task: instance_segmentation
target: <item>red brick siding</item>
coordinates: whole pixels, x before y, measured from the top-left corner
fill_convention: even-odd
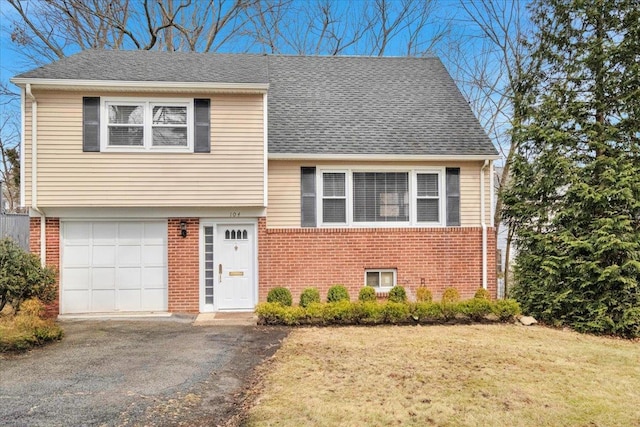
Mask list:
[[[199,218],[169,218],[168,223],[168,312],[199,312]],[[180,221],[187,221],[187,237],[183,238],[181,234]]]
[[[54,317],[59,314],[59,280],[60,258],[60,223],[59,218],[46,218],[45,225],[45,232],[46,252],[45,263],[47,266],[54,267],[58,273],[56,277],[56,286],[58,290],[58,298],[52,303],[47,306],[46,316]],[[30,235],[29,239],[30,251],[40,257],[40,227],[41,219],[33,216],[30,220]]]
[[[423,282],[432,292],[435,299],[439,299],[444,289],[451,286],[459,290],[462,298],[470,298],[482,284],[482,228],[429,228],[353,229],[267,229],[262,217],[259,221],[259,300],[264,301],[269,290],[277,286],[289,287],[296,302],[302,290],[307,287],[318,287],[323,299],[332,284],[344,284],[348,289],[352,298],[356,300],[359,290],[363,286],[365,269],[397,269],[397,283],[405,287],[410,295],[415,295],[415,289]],[[492,295],[496,296],[495,235],[493,228],[488,228],[487,233],[488,288]]]

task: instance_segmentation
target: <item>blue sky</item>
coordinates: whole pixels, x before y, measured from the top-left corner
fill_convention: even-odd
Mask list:
[[[437,52],[455,79],[461,76],[456,71],[449,46],[462,46],[461,50],[466,59],[473,62],[483,47],[479,39],[473,37],[479,33],[479,29],[470,23],[464,16],[459,0],[437,0],[433,21],[435,25],[426,29],[423,35],[423,39],[429,39],[433,31],[437,31],[439,23],[446,19],[451,19],[452,25],[450,33],[447,38],[439,44]],[[27,60],[19,49],[10,39],[13,19],[19,19],[17,12],[4,0],[0,0],[0,81],[8,86],[10,90],[18,90],[15,86],[9,83],[9,79],[17,74],[36,67],[32,61]],[[398,39],[388,47],[385,53],[387,55],[405,55],[404,42]],[[19,111],[19,101],[6,105],[0,105],[0,118],[8,112]],[[236,52],[236,45],[229,44],[219,51],[226,52]],[[306,0],[297,0],[299,6],[304,8]],[[347,8],[351,3],[336,3]],[[244,46],[237,46],[238,51],[243,51]],[[464,44],[459,43],[464,37]],[[68,49],[67,54],[74,53]],[[493,66],[490,60],[488,66]],[[504,0],[508,5],[509,0]]]

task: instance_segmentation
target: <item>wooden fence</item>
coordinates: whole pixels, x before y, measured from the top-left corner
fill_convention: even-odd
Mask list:
[[[26,250],[29,250],[29,214],[0,214],[0,238],[10,237],[11,238]]]

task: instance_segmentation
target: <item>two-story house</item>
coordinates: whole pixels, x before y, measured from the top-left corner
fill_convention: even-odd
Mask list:
[[[446,287],[456,287],[467,298],[482,286],[496,295],[495,238],[492,225],[493,163],[498,154],[440,61],[435,58],[318,57],[89,50],[19,75],[11,80],[22,89],[22,204],[31,208],[31,250],[59,269],[59,313],[196,312],[252,309],[274,286],[289,286],[296,299],[304,287],[318,287],[323,295],[332,284],[345,284],[354,299],[365,284],[385,293],[395,284],[406,286],[410,294],[420,285],[429,287],[437,298]]]

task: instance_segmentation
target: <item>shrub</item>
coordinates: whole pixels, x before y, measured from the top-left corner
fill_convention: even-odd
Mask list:
[[[328,303],[324,306],[323,315],[323,320],[328,323],[345,324],[353,323],[357,318],[357,311],[354,304],[347,300],[344,300]]]
[[[342,285],[333,285],[329,290],[327,296],[327,302],[330,303],[334,302],[345,301],[343,300],[350,301],[350,297],[346,288]]]
[[[416,298],[418,302],[432,302],[433,298],[432,296],[432,292],[427,288],[423,286],[421,286],[417,288],[416,293]]]
[[[487,290],[483,288],[479,288],[476,292],[474,296],[474,299],[478,299],[491,300],[491,295],[488,290]]]
[[[413,319],[419,322],[433,322],[438,321],[443,319],[443,312],[441,304],[430,302],[420,302],[413,304],[410,308]]]
[[[41,345],[47,342],[61,339],[63,335],[62,329],[52,320],[40,317],[45,308],[44,304],[37,299],[33,298],[25,301],[21,305],[21,310],[17,315],[5,317],[0,323],[0,352],[5,351],[23,351],[28,349],[37,345]]]
[[[300,306],[306,308],[312,303],[320,303],[320,294],[317,288],[305,288],[301,294],[300,299]]]
[[[492,312],[492,305],[490,301],[486,299],[482,298],[474,298],[459,304],[458,305],[461,313],[471,320],[475,321],[479,321],[485,318],[485,316]]]
[[[357,318],[360,324],[376,324],[384,322],[384,305],[377,303],[377,301],[366,301],[360,303],[356,305]]]
[[[312,302],[305,308],[306,312],[306,318],[309,323],[323,323],[324,321],[323,315],[324,311],[324,305],[320,302]]]
[[[445,289],[441,300],[443,304],[456,303],[460,300],[460,296],[458,290],[455,288],[450,287]]]
[[[407,296],[405,288],[401,286],[397,285],[392,288],[389,293],[389,300],[390,302],[401,303],[405,303],[407,300]]]
[[[12,306],[15,312],[19,311],[21,303],[30,298],[35,297],[46,303],[52,302],[57,297],[57,291],[55,285],[56,270],[52,268],[41,266],[40,260],[36,255],[28,253],[10,239],[2,239],[0,243],[0,312],[8,304]]]
[[[272,303],[278,303],[284,306],[292,306],[292,297],[291,293],[287,288],[281,287],[275,287],[268,292],[267,298],[267,302]]]
[[[366,286],[360,289],[358,300],[361,302],[376,302],[377,300],[376,292],[374,288],[369,286]]]
[[[279,302],[268,302],[266,303],[260,303],[256,308],[256,312],[262,324],[271,324],[275,325],[282,324],[291,326],[292,325],[300,325],[306,316],[306,313],[304,309],[300,307],[285,306]]]
[[[386,322],[394,324],[399,323],[403,323],[409,321],[410,316],[410,312],[408,304],[397,302],[389,301],[382,305],[382,311]]]
[[[505,299],[503,300],[497,300],[493,303],[492,308],[493,313],[497,316],[499,320],[505,322],[513,320],[514,317],[521,314],[521,310],[520,306],[516,300],[510,299]]]

